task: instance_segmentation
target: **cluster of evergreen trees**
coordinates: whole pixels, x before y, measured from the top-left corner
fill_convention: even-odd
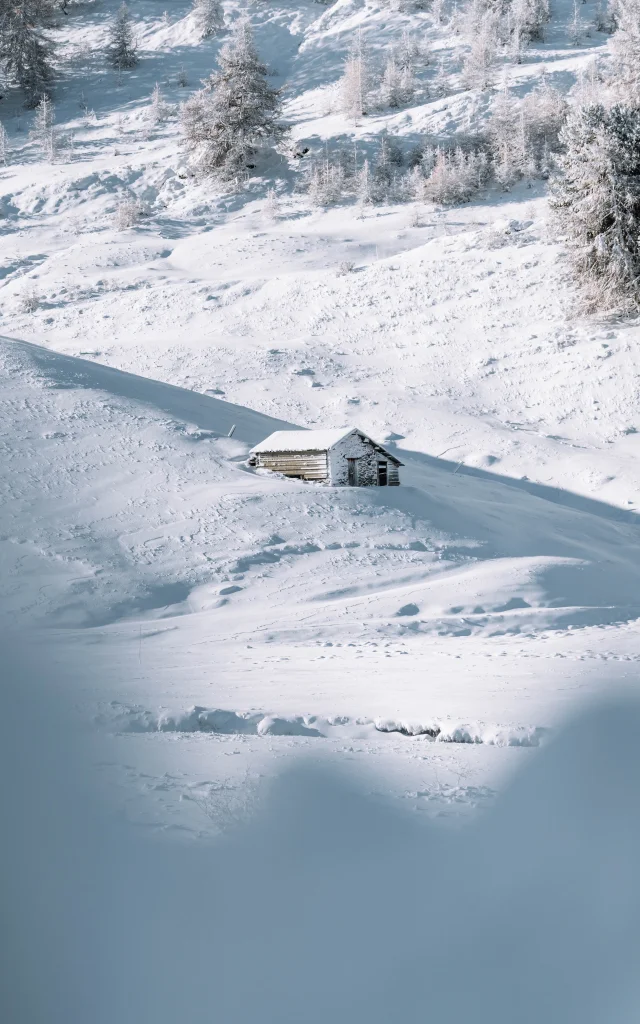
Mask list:
[[[66,16],[70,13],[69,0],[0,0],[0,69],[8,82],[21,88],[27,108],[35,108],[41,101],[43,96],[50,96],[54,78],[55,47],[50,33],[57,11]],[[110,26],[106,57],[112,67],[119,71],[133,68],[138,62],[138,48],[129,8],[123,0]],[[202,39],[218,34],[224,27],[224,16],[220,0],[193,0],[194,13]]]
[[[628,310],[637,311],[640,307],[640,0],[615,0],[616,31],[612,39],[612,62],[600,77],[598,96],[588,87],[579,93],[560,135],[563,151],[559,158],[561,172],[552,183],[551,203],[560,229],[566,241],[569,265],[578,284],[584,307],[587,311]]]
[[[51,22],[56,6],[55,0],[0,0],[0,62],[6,78],[21,87],[28,107],[35,107],[43,95],[49,93],[53,76],[53,46],[46,31]]]

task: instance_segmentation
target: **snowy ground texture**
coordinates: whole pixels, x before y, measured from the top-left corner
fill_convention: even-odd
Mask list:
[[[9,163],[0,169],[0,412],[3,461],[0,548],[5,620],[37,632],[80,678],[77,706],[112,737],[112,755],[100,765],[138,822],[195,836],[243,812],[258,781],[293,755],[356,761],[371,769],[371,784],[436,815],[484,804],[576,703],[603,691],[636,686],[640,608],[639,329],[635,323],[579,320],[571,312],[571,290],[548,224],[543,182],[518,185],[508,194],[491,185],[474,203],[451,209],[406,203],[360,209],[353,203],[320,211],[298,187],[302,173],[290,146],[240,195],[186,178],[177,117],[154,126],[147,121],[151,90],[158,81],[168,104],[178,105],[213,67],[221,38],[199,42],[189,3],[134,0],[142,62],[120,78],[106,68],[101,50],[114,2],[76,6],[57,32],[62,58],[55,97],[59,151],[50,165],[28,138],[31,116],[9,92],[0,108],[9,138]],[[224,6],[229,25],[245,10],[255,24],[258,47],[286,89],[285,112],[298,148],[340,140],[368,152],[386,128],[409,148],[426,134],[476,130],[486,117],[487,96],[463,90],[458,78],[465,43],[422,11],[354,0],[328,8],[304,1]],[[396,449],[405,466],[400,489],[334,490],[248,470],[247,450],[276,428],[356,425]],[[452,94],[391,113],[374,113],[355,128],[339,113],[335,91],[345,54],[359,26],[374,54],[407,27],[430,53],[422,75],[426,84],[443,58]],[[569,42],[570,5],[556,3],[545,43],[532,45],[510,75],[520,93],[534,85],[545,66],[554,84],[566,90],[608,38],[593,31],[577,47]],[[116,229],[115,206],[128,193],[140,199],[146,214],[134,229]],[[270,186],[279,194],[278,211],[266,209]],[[183,66],[190,85],[176,84]]]

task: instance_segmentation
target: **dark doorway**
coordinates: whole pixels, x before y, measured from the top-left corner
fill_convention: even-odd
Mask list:
[[[357,486],[358,481],[357,478],[357,460],[353,458],[347,459],[348,465],[348,486]]]
[[[387,486],[388,481],[387,474],[387,462],[378,462],[378,486]]]

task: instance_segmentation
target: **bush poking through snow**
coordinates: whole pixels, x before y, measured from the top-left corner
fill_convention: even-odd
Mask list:
[[[32,314],[39,308],[40,302],[40,297],[33,282],[27,281],[18,296],[18,308],[21,313]]]
[[[243,181],[255,166],[255,159],[260,146],[283,137],[287,129],[280,122],[281,104],[279,91],[270,87],[267,81],[268,67],[261,62],[254,44],[252,30],[248,19],[239,22],[230,41],[223,46],[218,59],[219,69],[210,76],[203,88],[188,100],[184,107],[182,120],[185,143],[194,170],[205,175],[215,175],[225,180]]]
[[[270,188],[267,193],[266,199],[263,208],[264,215],[271,221],[275,221],[280,212],[280,205],[275,188]]]
[[[118,10],[110,28],[109,38],[108,57],[111,66],[120,71],[132,68],[138,64],[137,45],[134,34],[129,9],[124,1]]]
[[[147,120],[152,125],[156,125],[165,121],[170,113],[170,109],[164,100],[158,83],[156,83],[151,98],[147,114]]]
[[[551,205],[566,241],[569,264],[581,291],[584,307],[587,311],[636,310],[640,308],[640,134],[640,108],[617,105],[608,110],[600,105],[572,109],[561,135],[566,151],[559,160],[564,175],[553,182]]]
[[[355,270],[355,262],[347,260],[345,261],[341,261],[338,267],[337,272],[338,277],[345,276],[351,273]]]
[[[125,196],[117,203],[114,219],[114,223],[117,230],[122,231],[127,230],[137,225],[142,215],[142,207],[138,199],[133,196]]]

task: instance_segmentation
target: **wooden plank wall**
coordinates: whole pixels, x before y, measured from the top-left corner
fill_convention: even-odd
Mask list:
[[[257,458],[257,466],[292,477],[296,477],[311,480],[326,480],[328,476],[327,458],[325,452],[295,453],[258,453]]]

